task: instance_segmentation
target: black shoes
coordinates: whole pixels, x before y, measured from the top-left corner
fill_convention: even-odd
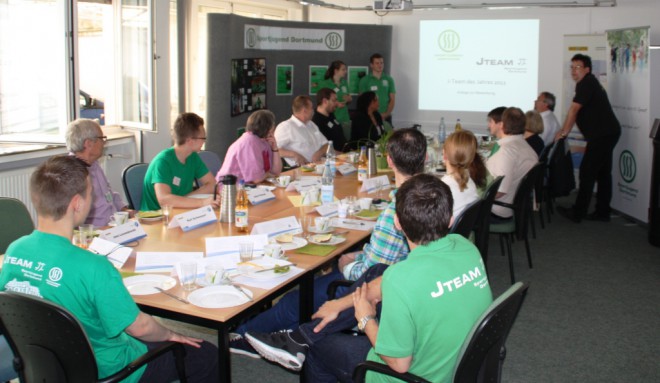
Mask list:
[[[595,212],[586,216],[585,219],[591,221],[610,222],[610,215],[608,214],[600,214]]]
[[[575,214],[575,213],[574,209],[557,206],[557,210],[559,214],[571,221],[575,223],[579,223],[582,221],[582,217]]]

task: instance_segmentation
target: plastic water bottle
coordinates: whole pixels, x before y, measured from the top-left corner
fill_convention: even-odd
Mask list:
[[[446,139],[446,125],[444,119],[444,117],[441,117],[441,118],[438,130],[438,139],[440,143],[444,143]]]
[[[238,191],[236,199],[235,216],[235,226],[238,232],[247,232],[248,228],[248,201],[247,194],[244,187],[244,182],[242,179],[240,182]]]
[[[334,199],[334,174],[331,170],[331,162],[329,158],[326,158],[324,169],[322,176],[321,183],[321,202],[324,204],[328,203],[332,203]]]
[[[333,145],[333,141],[328,141],[328,145],[326,153],[326,160],[330,160],[330,166],[333,177],[336,173],[336,154]]]
[[[368,170],[368,161],[366,153],[366,146],[362,146],[360,152],[360,154],[358,162],[358,166],[357,177],[359,182],[362,183],[366,178],[367,180]]]

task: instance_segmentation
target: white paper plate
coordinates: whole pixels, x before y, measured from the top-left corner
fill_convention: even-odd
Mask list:
[[[335,227],[330,226],[325,230],[320,230],[315,226],[309,226],[308,228],[309,232],[317,234],[325,234],[333,232],[335,229]]]
[[[282,273],[275,273],[274,270],[270,270],[261,272],[251,272],[244,274],[245,277],[254,279],[259,280],[269,280],[290,275],[293,271],[293,266],[290,266],[289,271]]]
[[[204,308],[226,308],[241,305],[249,301],[247,297],[233,286],[229,285],[223,285],[219,286],[212,286],[206,287],[193,291],[188,297],[188,301],[193,305]],[[252,292],[246,287],[241,287],[241,289],[251,297],[253,296]]]
[[[195,194],[191,195],[186,196],[190,198],[201,199],[211,198],[214,196],[211,194]]]
[[[347,238],[336,236],[332,236],[330,240],[325,242],[321,242],[315,241],[314,236],[310,236],[309,238],[309,242],[314,244],[321,245],[336,245],[342,243],[347,240],[345,239]]]
[[[139,275],[128,277],[123,279],[124,284],[131,295],[146,295],[159,293],[160,292],[154,288],[158,287],[164,290],[168,290],[172,288],[177,284],[176,279],[168,276],[155,274],[149,275]]]
[[[307,241],[303,238],[298,237],[294,236],[292,242],[288,243],[284,243],[276,242],[281,245],[283,251],[291,250],[294,250],[302,247],[306,245]]]

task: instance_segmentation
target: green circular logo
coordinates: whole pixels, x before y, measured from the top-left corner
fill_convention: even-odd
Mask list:
[[[335,32],[330,32],[332,33],[327,34],[325,38],[325,43],[328,48],[332,50],[338,49],[342,44],[342,39],[341,35]]]
[[[254,28],[249,28],[246,32],[246,36],[245,36],[248,48],[249,47],[254,47],[256,44],[257,40],[257,36],[256,32]]]
[[[622,178],[625,182],[630,183],[635,179],[636,175],[636,163],[633,153],[627,150],[621,152],[619,160],[619,166],[620,174]]]
[[[459,48],[460,44],[460,36],[456,31],[452,30],[446,30],[441,32],[438,38],[438,45],[441,50],[447,52],[452,52]]]

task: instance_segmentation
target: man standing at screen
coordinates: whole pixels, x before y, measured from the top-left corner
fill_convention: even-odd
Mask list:
[[[374,53],[370,59],[370,63],[371,73],[366,75],[360,80],[359,87],[359,94],[369,91],[375,92],[379,101],[379,112],[384,120],[392,124],[392,112],[395,106],[395,97],[396,91],[394,81],[392,77],[384,73],[384,58],[380,53]]]
[[[578,223],[584,218],[591,220],[608,222],[610,218],[610,204],[612,196],[612,168],[613,152],[621,133],[621,127],[610,104],[607,94],[598,80],[591,72],[592,66],[591,57],[577,53],[571,60],[571,75],[576,84],[575,95],[568,112],[562,128],[557,134],[556,139],[563,138],[568,135],[576,122],[587,143],[580,167],[578,196],[572,209],[558,207],[558,211],[572,221]],[[589,206],[594,186],[598,183],[595,212],[587,216],[587,210]]]
[[[542,116],[544,130],[541,134],[541,138],[542,138],[546,147],[554,141],[556,135],[560,128],[560,124],[554,112],[556,101],[554,94],[547,92],[541,92],[535,101],[534,108]]]

